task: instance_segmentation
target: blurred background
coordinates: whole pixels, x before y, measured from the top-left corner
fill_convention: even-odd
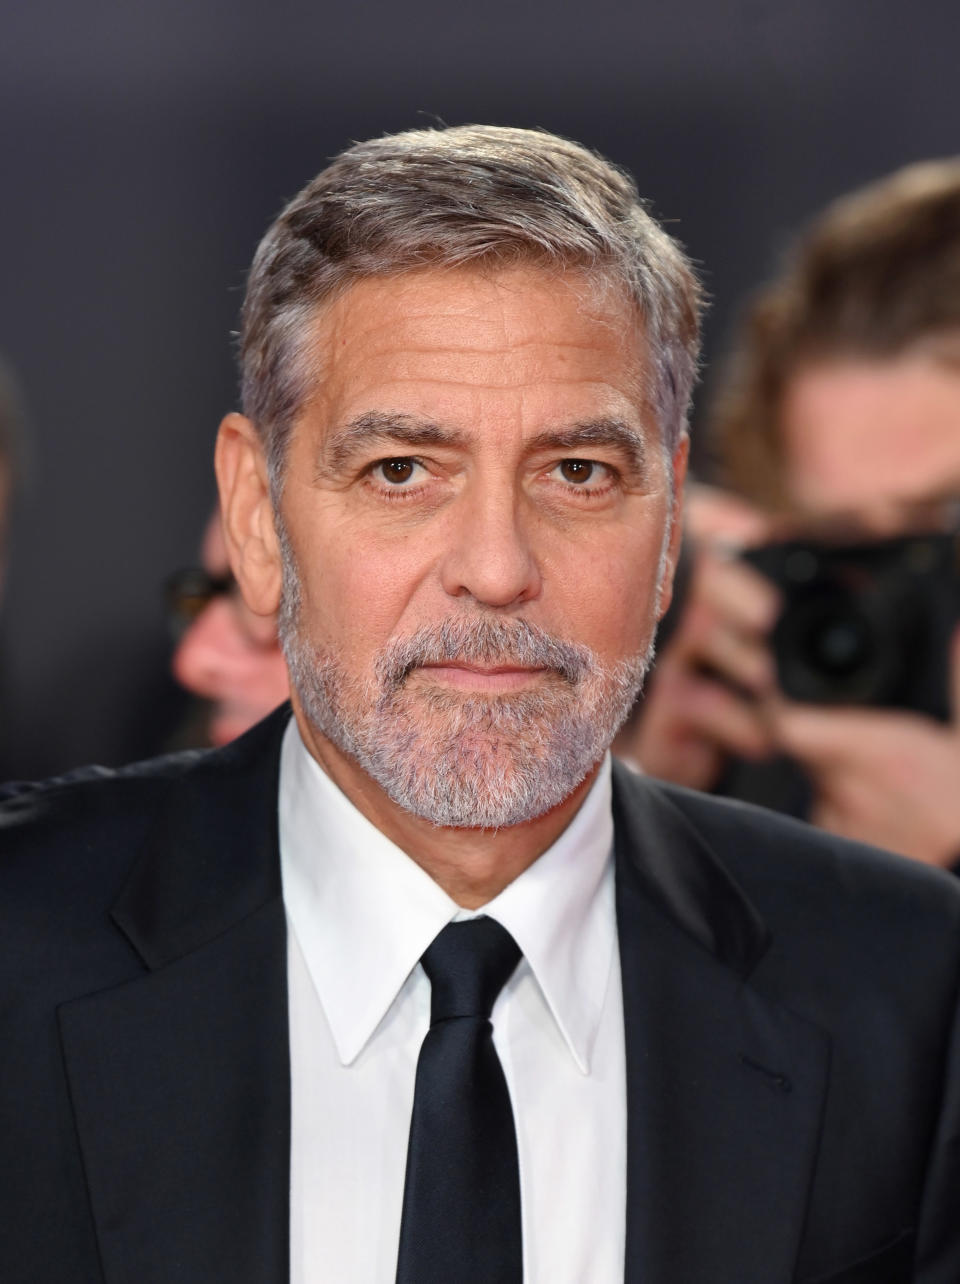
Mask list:
[[[712,301],[706,336],[706,362],[719,353],[739,302],[771,269],[791,233],[830,198],[912,159],[960,151],[960,5],[951,0],[682,0],[631,5],[603,0],[577,4],[488,3],[325,6],[255,0],[172,0],[149,6],[105,0],[35,0],[6,8],[0,45],[0,347],[18,374],[29,423],[29,468],[15,514],[0,625],[0,775],[41,776],[87,761],[117,763],[167,745],[185,708],[170,679],[162,591],[168,573],[193,561],[214,496],[210,454],[219,417],[237,404],[232,342],[246,266],[270,217],[335,153],[352,140],[422,124],[476,121],[546,127],[582,141],[629,168],[655,209],[703,266]]]

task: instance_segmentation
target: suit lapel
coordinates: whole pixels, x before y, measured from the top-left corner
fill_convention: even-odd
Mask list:
[[[59,1012],[62,1043],[106,1284],[204,1284],[219,1278],[235,1284],[279,1284],[289,1279],[288,1259],[290,1115],[285,923],[279,875],[276,811],[279,744],[286,718],[279,714],[229,750],[205,758],[172,785],[146,848],[111,915],[149,970],[121,987],[65,1004]]]
[[[762,994],[747,981],[770,944],[762,920],[677,807],[647,784],[618,777],[615,792],[617,847],[617,898],[627,1053],[628,1139],[626,1282],[681,1281],[685,1284],[714,1284],[718,1278],[744,1284],[789,1284],[803,1226],[826,1082],[828,1045],[824,1034]]]

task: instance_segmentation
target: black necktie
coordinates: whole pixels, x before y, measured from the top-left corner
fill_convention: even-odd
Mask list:
[[[519,1176],[516,1138],[508,1089],[493,1042],[490,1016],[494,1001],[519,960],[521,952],[509,933],[493,919],[482,917],[446,926],[421,958],[432,987],[431,1024],[418,1058],[407,1162],[396,1284],[518,1284],[523,1279]]]

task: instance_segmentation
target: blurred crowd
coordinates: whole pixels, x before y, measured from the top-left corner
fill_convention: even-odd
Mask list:
[[[831,204],[798,238],[777,275],[747,302],[725,363],[707,377],[701,429],[709,460],[687,497],[685,549],[675,601],[661,629],[656,666],[614,749],[636,768],[678,783],[772,806],[839,833],[949,868],[960,863],[960,304],[960,161],[915,164]],[[212,514],[202,540],[199,565],[170,578],[167,602],[180,630],[172,665],[176,679],[200,701],[190,737],[223,745],[287,698],[287,675],[273,619],[256,616],[243,602],[231,578],[218,513]],[[14,471],[15,415],[0,399],[0,513],[5,509]]]
[[[960,509],[960,161],[916,164],[833,203],[794,245],[780,273],[748,305],[725,369],[714,382],[707,428],[721,491],[691,491],[688,508],[688,566],[672,633],[663,640],[653,680],[617,747],[647,771],[697,788],[717,790],[801,815],[828,829],[946,867],[960,862],[960,647],[957,633]]]

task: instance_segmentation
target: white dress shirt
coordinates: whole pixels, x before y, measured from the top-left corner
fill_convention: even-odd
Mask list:
[[[281,867],[289,936],[289,1017],[292,1089],[291,1194],[291,1284],[394,1284],[416,1059],[429,1025],[430,984],[418,960],[439,931],[456,917],[470,917],[421,868],[362,816],[311,757],[292,718],[282,748],[279,796]],[[525,1284],[620,1284],[624,1267],[626,1155],[625,1063],[621,988],[615,917],[609,758],[576,815],[555,844],[482,910],[508,928],[524,955],[493,1009],[494,1039],[513,1103],[520,1167]]]

